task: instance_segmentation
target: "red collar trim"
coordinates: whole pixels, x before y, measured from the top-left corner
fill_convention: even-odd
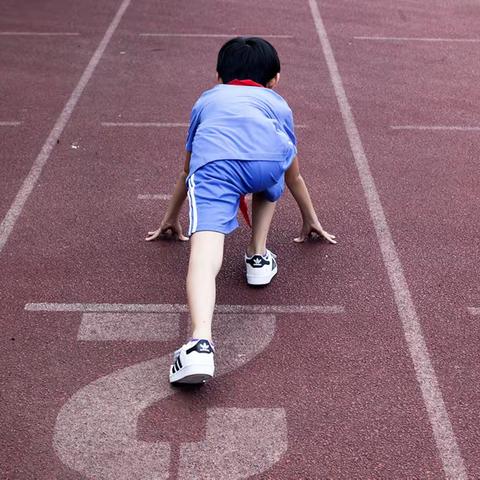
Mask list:
[[[253,86],[265,88],[264,86],[258,83],[248,79],[242,80],[235,79],[227,83],[229,85],[250,86]]]

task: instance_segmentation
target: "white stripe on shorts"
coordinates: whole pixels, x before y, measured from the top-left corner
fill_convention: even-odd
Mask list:
[[[194,181],[195,174],[192,174],[189,180],[189,187],[190,211],[190,230],[189,234],[191,235],[196,232],[198,221],[198,216],[196,203],[195,196],[195,179]]]
[[[192,235],[191,234],[192,224],[192,205],[190,193],[190,179],[188,179],[187,193],[189,205],[189,211],[188,209],[189,215],[189,221],[188,236]]]

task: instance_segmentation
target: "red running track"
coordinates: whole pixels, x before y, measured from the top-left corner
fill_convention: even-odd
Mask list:
[[[327,60],[309,2],[161,2],[138,0],[129,3],[88,81],[13,226],[0,253],[0,319],[3,335],[1,473],[7,479],[150,479],[154,478],[371,479],[480,478],[478,330],[474,307],[480,307],[477,273],[478,245],[478,140],[475,42],[447,41],[476,38],[475,7],[467,1],[440,7],[433,3],[321,1],[318,6],[334,56]],[[169,355],[187,333],[184,284],[189,246],[170,242],[144,243],[144,233],[158,224],[165,201],[139,199],[138,195],[170,193],[180,164],[185,128],[103,126],[105,122],[186,123],[193,100],[213,83],[216,52],[225,39],[210,34],[282,35],[273,39],[283,64],[280,92],[291,103],[297,121],[302,167],[323,224],[340,238],[338,245],[292,243],[301,223],[290,196],[281,200],[269,245],[279,254],[280,273],[269,288],[251,290],[244,283],[241,258],[248,233],[244,227],[228,238],[224,266],[219,278],[217,329],[219,377],[199,390],[170,389],[165,378]],[[2,73],[0,211],[2,220],[16,204],[16,195],[66,103],[123,2],[49,2],[42,3],[5,1],[0,8],[0,32],[71,32],[74,36],[0,35]],[[393,289],[375,227],[378,223],[355,166],[358,145],[363,146],[395,249],[418,319],[433,377],[420,377],[411,356],[412,341],[402,323],[408,309]],[[337,100],[343,98],[334,78],[341,78],[352,116],[342,117]],[[420,386],[429,386],[440,396],[426,401]],[[145,36],[141,33],[200,34],[208,36]],[[22,122],[17,126],[2,126],[5,121]],[[457,129],[416,129],[420,126]]]

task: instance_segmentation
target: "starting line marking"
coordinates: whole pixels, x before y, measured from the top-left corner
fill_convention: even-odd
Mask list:
[[[6,31],[2,31],[1,33],[0,31],[0,36],[78,36],[81,34],[77,32],[24,32],[20,31],[14,32]]]
[[[352,37],[356,40],[377,41],[383,41],[406,42],[441,42],[445,43],[449,42],[456,43],[476,43],[480,42],[480,38],[439,38],[417,37],[404,37],[370,36],[356,36]]]
[[[30,311],[74,312],[132,312],[155,313],[189,313],[188,305],[184,304],[130,304],[88,303],[29,303],[25,305],[25,310]],[[214,308],[216,313],[231,313],[235,314],[244,313],[258,314],[295,313],[340,314],[345,313],[345,307],[336,305],[331,306],[313,305],[218,305]]]
[[[445,131],[480,131],[480,126],[464,126],[432,125],[431,126],[425,125],[399,125],[395,126],[390,126],[391,129],[396,130],[416,130]]]
[[[172,37],[195,38],[232,38],[240,36],[243,37],[258,37],[265,38],[288,39],[295,38],[291,35],[273,35],[275,34],[267,35],[250,35],[234,33],[228,34],[219,34],[185,33],[140,33],[139,36],[144,37]]]
[[[172,196],[171,194],[139,194],[137,198],[140,200],[169,200],[173,197]]]
[[[0,121],[0,126],[8,127],[9,126],[18,126],[22,124],[22,122],[20,121]]]
[[[464,462],[450,420],[430,357],[421,326],[397,250],[385,214],[363,145],[342,80],[331,44],[316,0],[308,0],[312,16],[330,76],[352,153],[354,161],[364,193],[372,222],[374,226],[383,261],[387,272],[405,338],[414,368],[417,381],[420,388],[445,475],[450,480],[464,480],[468,478]]]
[[[0,225],[0,253],[1,253],[29,197],[37,183],[40,176],[50,156],[52,151],[69,120],[84,90],[92,76],[119,24],[126,10],[130,4],[131,0],[123,0],[115,14],[104,35],[94,52],[89,62],[57,119],[53,127],[43,145],[40,152],[34,161],[30,170],[5,216]]]
[[[468,307],[467,309],[470,314],[473,315],[480,315],[480,307]]]

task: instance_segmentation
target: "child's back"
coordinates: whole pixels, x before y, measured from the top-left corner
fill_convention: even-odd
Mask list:
[[[186,144],[187,153],[184,171],[180,175],[168,209],[159,229],[150,233],[146,240],[153,240],[170,231],[185,241],[178,218],[183,201],[188,194],[191,243],[189,269],[187,279],[187,292],[192,324],[192,338],[175,352],[170,374],[170,382],[198,383],[211,378],[214,372],[214,350],[211,335],[211,327],[215,301],[215,281],[223,260],[224,237],[238,227],[237,215],[240,199],[245,194],[252,193],[252,235],[244,257],[247,284],[252,285],[268,285],[277,272],[276,256],[265,247],[276,203],[282,194],[286,183],[300,208],[303,220],[302,232],[296,241],[302,241],[314,232],[335,244],[334,237],[323,230],[318,220],[304,181],[299,172],[292,113],[284,99],[273,91],[279,80],[280,64],[277,53],[271,44],[260,38],[235,38],[226,43],[218,53],[217,74],[221,84],[203,93],[193,108]]]
[[[292,113],[286,101],[271,89],[265,88],[258,84],[254,86],[220,84],[203,93],[194,106],[192,112],[189,132],[187,138],[186,150],[192,152],[190,172],[194,171],[200,166],[210,161],[230,159],[243,160],[284,161],[291,159],[296,154],[294,129]]]

